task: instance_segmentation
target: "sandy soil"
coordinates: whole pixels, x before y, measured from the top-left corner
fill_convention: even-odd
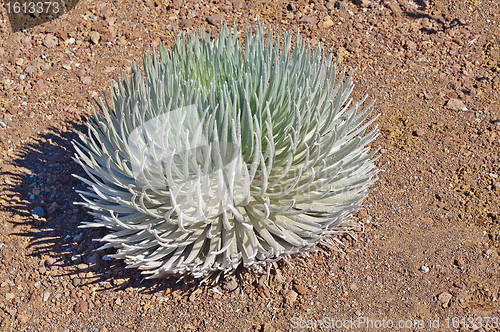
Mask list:
[[[379,331],[493,331],[500,330],[499,292],[500,194],[499,134],[500,8],[498,1],[408,1],[357,0],[353,1],[235,1],[83,0],[67,2],[68,11],[59,18],[25,17],[20,21],[7,13],[7,7],[0,8],[0,225],[0,328],[6,331],[263,331],[326,330]],[[168,46],[177,33],[204,25],[216,34],[221,18],[242,28],[245,22],[255,24],[257,18],[276,30],[300,29],[313,43],[322,42],[330,52],[342,57],[342,65],[354,71],[356,97],[367,94],[376,101],[380,134],[373,146],[382,148],[377,164],[383,171],[363,209],[354,216],[364,224],[364,231],[340,239],[345,245],[341,254],[324,247],[293,267],[282,264],[269,277],[240,273],[240,283],[228,277],[217,286],[196,288],[195,284],[171,279],[144,281],[137,271],[124,269],[123,263],[101,259],[108,252],[96,252],[92,239],[103,236],[104,230],[78,230],[78,223],[91,217],[72,202],[80,200],[74,190],[84,187],[70,175],[83,173],[70,158],[74,152],[70,142],[79,130],[85,130],[84,119],[92,113],[93,101],[118,75],[149,48],[164,41]],[[42,207],[44,217],[36,217]]]

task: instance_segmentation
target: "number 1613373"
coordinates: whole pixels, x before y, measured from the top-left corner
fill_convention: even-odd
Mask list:
[[[60,11],[60,4],[55,1],[10,1],[6,0],[4,6],[8,14],[58,14]]]

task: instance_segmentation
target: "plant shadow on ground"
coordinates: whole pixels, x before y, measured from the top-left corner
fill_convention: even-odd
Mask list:
[[[115,253],[116,249],[96,250],[103,244],[93,239],[100,239],[109,232],[104,228],[78,228],[83,221],[91,221],[93,217],[87,213],[89,209],[73,203],[82,201],[76,190],[86,190],[86,185],[71,175],[75,174],[88,178],[84,170],[71,159],[76,151],[71,144],[72,140],[79,140],[78,132],[87,133],[87,126],[80,121],[65,123],[68,129],[64,132],[54,127],[49,128],[47,134],[40,134],[32,143],[25,145],[17,156],[11,163],[17,169],[25,169],[21,174],[5,173],[17,184],[9,189],[17,199],[10,209],[14,217],[9,220],[15,226],[12,235],[31,239],[26,249],[27,254],[40,259],[38,270],[41,275],[52,277],[70,277],[67,281],[77,288],[85,285],[92,286],[98,284],[97,291],[126,289],[132,287],[146,294],[161,293],[168,289],[182,296],[191,294],[199,288],[201,280],[190,277],[181,278],[174,276],[157,279],[146,279],[138,269],[126,269],[126,265],[122,260],[106,259],[106,255]],[[234,274],[240,284],[258,282],[246,268],[239,267]],[[221,283],[235,279],[231,275],[216,274],[205,281],[209,285],[219,279]],[[36,208],[43,208],[43,216],[36,217]],[[279,261],[278,268],[282,269],[285,264]]]
[[[27,248],[27,254],[41,259],[39,269],[40,274],[55,277],[68,276],[75,287],[100,283],[100,289],[124,289],[130,286],[141,289],[145,292],[155,292],[167,288],[187,290],[196,283],[188,279],[176,284],[177,278],[146,280],[137,269],[126,269],[123,260],[102,260],[105,255],[115,253],[115,249],[97,250],[102,244],[92,239],[102,238],[108,231],[103,228],[77,228],[84,221],[91,221],[93,217],[87,213],[88,209],[72,203],[82,201],[76,190],[85,190],[87,186],[71,175],[76,174],[87,178],[84,170],[72,159],[75,151],[70,141],[78,139],[78,131],[87,133],[86,124],[79,123],[66,123],[67,131],[63,132],[57,128],[50,127],[47,134],[40,135],[31,143],[24,146],[11,164],[18,169],[26,170],[21,174],[5,173],[17,184],[9,189],[20,199],[14,199],[15,203],[9,207],[14,217],[10,220],[14,225],[14,231],[11,235],[30,238]],[[36,217],[36,208],[43,208],[43,216]]]

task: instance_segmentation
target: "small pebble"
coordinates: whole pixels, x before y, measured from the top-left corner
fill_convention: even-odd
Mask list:
[[[0,127],[5,128],[7,127],[7,124],[5,120],[1,120],[3,121],[0,121]]]
[[[301,285],[295,285],[295,290],[301,295],[305,295],[309,292],[308,288],[305,287]]]
[[[56,260],[55,258],[51,257],[47,259],[46,258],[45,264],[49,267],[55,264]]]
[[[82,241],[83,239],[83,232],[82,232],[78,234],[73,237],[73,242],[77,242],[78,243]]]
[[[447,292],[442,292],[438,297],[438,299],[441,304],[443,308],[445,308],[449,306],[449,303],[453,296]]]
[[[32,65],[28,65],[25,69],[25,72],[28,73],[32,73],[37,71],[37,68],[36,67]]]
[[[419,271],[423,273],[428,273],[430,271],[429,267],[428,267],[424,265],[420,267]]]
[[[357,6],[362,7],[367,7],[369,3],[369,0],[355,0],[354,2]]]
[[[35,208],[31,210],[32,217],[39,218],[43,217],[44,213],[44,211],[42,207],[35,207]],[[32,199],[36,198],[32,195],[29,197]],[[33,196],[33,198],[31,198],[31,196]]]
[[[229,292],[231,292],[237,288],[238,286],[238,284],[236,280],[232,279],[228,281],[221,287],[225,290]]]
[[[298,294],[298,293],[293,290],[289,290],[286,294],[285,296],[285,300],[288,305],[293,305],[293,303],[297,300]]]
[[[56,202],[53,202],[49,208],[47,210],[48,214],[50,215],[54,214],[55,210],[56,212],[57,207],[58,207]]]
[[[487,249],[489,250],[486,250],[485,254],[489,257],[495,254],[496,252],[496,251],[492,249]]]
[[[50,294],[50,292],[45,292],[43,295],[43,302],[44,302],[48,301]]]
[[[304,15],[296,22],[301,23],[303,23],[313,25],[317,23],[317,18],[313,16],[310,16]]]
[[[423,130],[419,128],[420,129],[417,129],[413,131],[413,135],[417,137],[422,137],[424,136],[424,132]]]
[[[348,5],[346,1],[344,0],[340,0],[342,1],[337,1],[334,6],[335,6],[335,8],[340,10],[341,11],[348,11]]]
[[[416,43],[410,40],[406,41],[404,48],[410,51],[416,51],[418,48]]]
[[[460,267],[464,266],[465,262],[463,258],[459,258],[455,260],[454,263],[456,266]]]
[[[48,35],[46,35],[43,41],[43,45],[47,47],[48,48],[52,48],[56,46],[57,44],[57,39],[54,35],[50,34]]]
[[[87,263],[90,268],[95,271],[97,271],[98,270],[100,265],[99,260],[99,256],[97,252],[87,257]]]
[[[224,16],[220,14],[211,14],[211,15],[207,17],[207,19],[208,23],[209,23],[216,26],[220,24],[224,19]]]
[[[432,94],[430,92],[426,91],[424,91],[423,94],[425,98],[425,99],[429,100],[432,99]]]
[[[459,111],[467,111],[467,108],[463,102],[463,101],[457,99],[451,98],[447,101],[446,106],[447,108],[451,110]]]

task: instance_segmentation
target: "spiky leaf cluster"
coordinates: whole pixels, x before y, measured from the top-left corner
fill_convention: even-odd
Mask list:
[[[129,267],[140,268],[152,278],[171,274],[204,277],[216,271],[232,272],[240,265],[262,271],[268,263],[293,254],[311,251],[321,241],[329,241],[330,235],[344,232],[343,223],[358,207],[377,173],[367,146],[376,137],[376,129],[364,134],[374,119],[368,120],[371,104],[358,111],[365,99],[351,106],[352,79],[342,73],[336,78],[337,64],[319,45],[314,49],[297,34],[293,49],[291,32],[273,39],[271,30],[265,39],[262,25],[253,33],[246,28],[244,50],[237,37],[224,26],[215,40],[205,33],[182,34],[175,40],[171,52],[164,47],[143,57],[143,72],[136,63],[132,65],[130,77],[124,72],[118,85],[110,85],[110,106],[106,100],[99,102],[100,110],[88,124],[88,138],[80,134],[82,144],[75,141],[76,161],[85,169],[89,179],[77,176],[88,185],[88,189],[80,193],[95,220],[84,223],[83,227],[107,227],[113,231],[101,239],[104,248],[117,247],[115,258],[125,259]]]

